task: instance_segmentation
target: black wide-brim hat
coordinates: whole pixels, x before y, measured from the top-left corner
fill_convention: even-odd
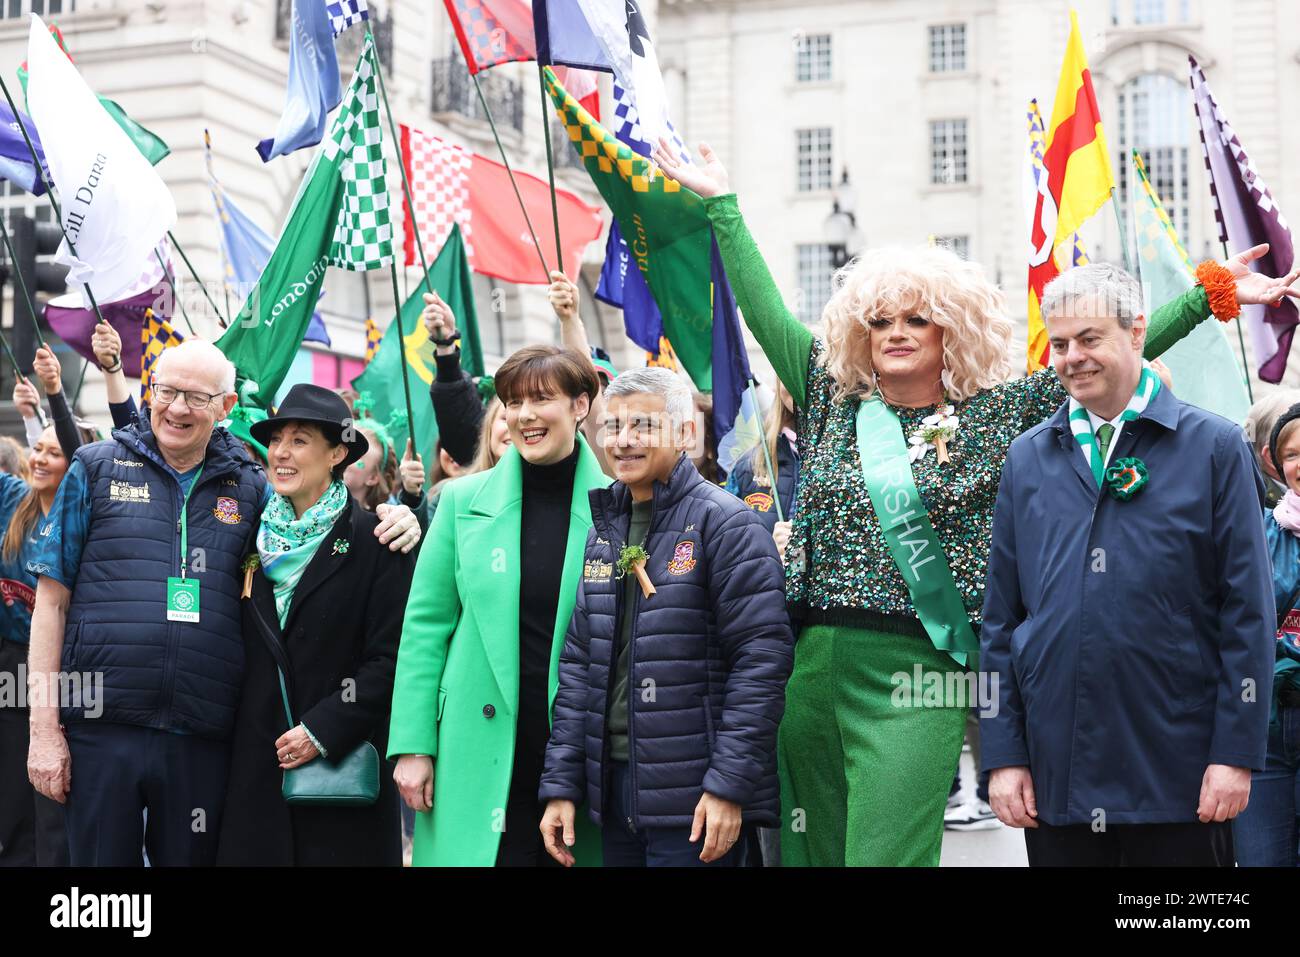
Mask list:
[[[352,464],[366,454],[370,445],[363,433],[353,426],[353,416],[346,402],[333,391],[317,385],[304,383],[293,386],[278,408],[275,415],[252,425],[249,430],[253,437],[264,446],[269,446],[272,434],[285,423],[292,422],[308,423],[319,427],[330,443],[347,446],[348,454],[340,467]]]

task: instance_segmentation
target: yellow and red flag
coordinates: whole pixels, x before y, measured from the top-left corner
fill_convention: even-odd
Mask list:
[[[1053,256],[1056,246],[1071,236],[1111,196],[1114,180],[1099,110],[1075,12],[1071,10],[1071,27],[1042,160],[1044,176],[1040,180],[1031,229],[1028,365],[1030,373],[1047,365],[1048,353],[1047,334],[1037,307],[1044,286],[1059,272]]]

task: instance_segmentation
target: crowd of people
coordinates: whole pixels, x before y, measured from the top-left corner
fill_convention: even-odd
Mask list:
[[[666,368],[618,371],[585,338],[574,284],[556,272],[549,292],[563,344],[520,348],[485,382],[461,370],[453,310],[431,293],[422,318],[437,349],[430,395],[440,438],[427,467],[397,424],[375,421],[366,396],[298,384],[270,415],[237,404],[234,367],[213,345],[194,338],[162,353],[143,413],[129,397],[115,332],[102,325],[94,340],[116,428],[102,441],[71,417],[50,349],[34,360],[54,424],[39,426],[40,393],[23,380],[12,397],[28,422],[27,446],[0,445],[0,507],[7,526],[0,558],[0,671],[24,676],[25,705],[0,708],[0,864],[400,865],[407,833],[414,865],[563,867],[937,865],[970,711],[979,709],[982,818],[1024,829],[1029,864],[1297,864],[1300,711],[1300,395],[1278,393],[1254,407],[1245,429],[1181,401],[1158,357],[1202,321],[1300,293],[1299,271],[1271,278],[1250,269],[1266,246],[1198,267],[1196,287],[1145,316],[1136,280],[1111,265],[1075,267],[1049,286],[1042,301],[1054,367],[1014,380],[1005,299],[980,266],[941,248],[873,250],[841,269],[817,333],[789,313],[712,152],[689,167],[663,142],[654,157],[663,170],[703,197],[740,310],[778,378],[762,441],[723,475],[699,413],[708,401]]]

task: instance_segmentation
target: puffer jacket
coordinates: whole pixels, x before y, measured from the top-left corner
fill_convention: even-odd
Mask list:
[[[267,481],[260,466],[250,463],[239,441],[222,428],[213,429],[201,475],[195,479],[186,514],[192,576],[200,582],[200,620],[196,623],[168,621],[166,611],[167,577],[179,575],[181,488],[169,471],[145,422],[114,431],[112,439],[82,447],[75,456],[85,468],[92,504],[90,522],[66,622],[62,667],[67,672],[92,672],[102,677],[102,720],[225,740],[233,727],[244,661],[240,611],[241,565],[259,521]],[[84,719],[80,709],[64,708],[64,723]]]
[[[656,482],[647,541],[647,572],[657,591],[647,599],[637,589],[629,651],[629,741],[635,827],[689,826],[703,792],[740,804],[745,821],[772,826],[780,816],[775,752],[777,729],[784,710],[784,689],[792,668],[793,638],[785,610],[782,567],[773,542],[758,516],[739,500],[701,478],[687,457],[681,458],[665,485]],[[600,824],[608,765],[605,718],[614,669],[612,660],[624,588],[615,568],[630,525],[631,494],[623,482],[590,493],[593,527],[587,539],[583,578],[559,665],[560,674],[551,734],[539,794],[541,800],[587,798],[593,819]]]
[[[744,455],[736,463],[728,478],[725,488],[740,499],[760,516],[769,532],[774,531],[778,518],[771,481],[760,483],[755,477],[754,458],[763,454],[760,448]],[[776,460],[777,478],[775,496],[785,520],[790,521],[795,511],[800,462],[789,440],[783,434],[778,437]]]

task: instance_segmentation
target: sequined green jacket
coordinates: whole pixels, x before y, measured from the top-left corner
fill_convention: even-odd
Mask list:
[[[705,200],[731,285],[746,323],[798,406],[801,476],[791,537],[786,553],[787,597],[796,610],[868,612],[893,618],[916,618],[905,582],[891,559],[864,484],[854,425],[860,400],[833,401],[834,382],[820,361],[825,344],[791,314],[741,216],[734,193]],[[972,624],[980,622],[993,513],[1002,466],[1012,440],[1049,416],[1068,398],[1054,371],[1047,369],[979,392],[956,405],[961,427],[949,447],[950,463],[940,465],[932,454],[913,463],[913,474]],[[1160,355],[1211,314],[1203,287],[1197,286],[1149,317],[1145,353],[1149,359]],[[905,435],[910,435],[935,408],[895,408]]]

